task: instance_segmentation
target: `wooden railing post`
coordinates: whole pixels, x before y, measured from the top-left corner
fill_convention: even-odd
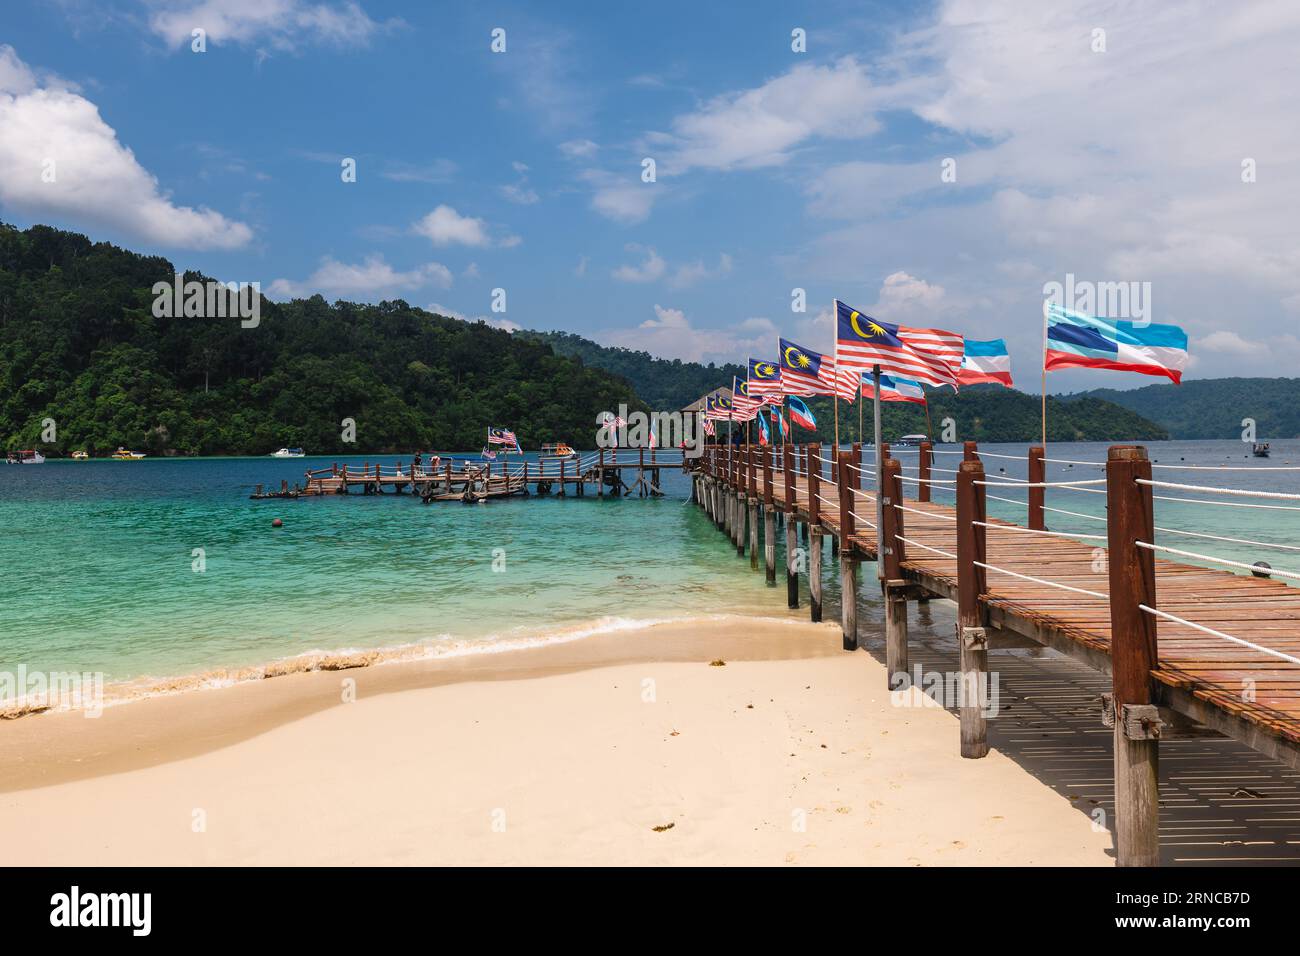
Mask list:
[[[850,539],[855,532],[855,521],[853,513],[856,504],[853,489],[858,483],[852,479],[861,475],[850,467],[852,451],[841,451],[836,454],[839,465],[838,472],[841,479],[838,485],[839,541],[842,599],[842,642],[844,650],[854,650],[857,646],[857,562]]]
[[[822,621],[822,577],[823,533],[820,514],[821,466],[821,447],[819,443],[810,443],[807,448],[807,468],[809,547],[809,560],[808,575],[810,595],[810,619],[814,622]]]
[[[901,463],[896,457],[884,460],[884,473],[882,506],[882,524],[884,531],[881,540],[883,552],[879,559],[885,575],[882,581],[883,598],[885,603],[887,684],[890,690],[902,690],[909,686],[908,667],[908,611],[906,591],[901,565],[906,556],[904,543],[901,539],[905,536],[904,512],[899,508],[903,500]]]
[[[968,461],[979,461],[977,442],[972,440],[968,440],[963,443],[963,460]]]
[[[1031,446],[1028,452],[1028,481],[1031,486],[1027,489],[1028,497],[1028,528],[1035,530],[1045,530],[1044,510],[1045,500],[1045,488],[1032,486],[1045,482],[1046,469],[1045,464],[1045,452],[1043,446]]]
[[[1138,484],[1138,479],[1151,480],[1152,469],[1145,448],[1138,446],[1112,446],[1107,461],[1108,564],[1111,631],[1111,655],[1114,720],[1114,755],[1117,861],[1119,866],[1155,866],[1159,864],[1158,813],[1158,745],[1160,724],[1151,675],[1158,658],[1156,617],[1140,607],[1157,607],[1154,556],[1150,550],[1137,547],[1137,542],[1154,542],[1154,518],[1151,486]]]
[[[920,479],[918,495],[918,502],[931,502],[931,487],[929,483],[931,476],[931,467],[933,456],[933,446],[931,442],[925,441],[920,444],[919,453],[918,475]]]
[[[747,530],[747,512],[745,490],[747,485],[746,466],[748,458],[749,446],[747,441],[736,457],[736,483],[732,493],[736,515],[736,532],[734,541],[737,551],[737,555],[743,557],[745,552],[745,542]]]
[[[788,607],[793,609],[799,606],[798,582],[798,564],[800,560],[797,537],[797,501],[795,484],[794,449],[788,441],[783,447],[784,497],[786,558],[787,596]]]
[[[775,586],[776,577],[775,560],[776,551],[775,536],[775,506],[773,488],[772,448],[766,447],[763,454],[763,491],[765,580],[768,586]]]
[[[747,505],[749,528],[749,546],[751,570],[758,570],[759,543],[758,520],[759,513],[758,494],[758,464],[756,447],[750,444],[747,449],[748,464],[747,471],[748,480],[747,493]]]
[[[985,567],[979,566],[986,563],[985,530],[979,522],[986,521],[986,506],[983,464],[976,458],[963,461],[959,466],[956,488],[958,603],[957,637],[961,659],[961,680],[958,685],[961,743],[961,756],[968,758],[982,758],[988,753],[987,728],[984,711],[987,695],[983,690],[987,685],[987,640],[980,598],[987,591]]]

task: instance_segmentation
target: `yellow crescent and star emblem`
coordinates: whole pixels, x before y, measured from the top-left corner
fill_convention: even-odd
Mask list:
[[[862,315],[857,311],[852,311],[849,317],[850,324],[856,333],[863,339],[869,339],[878,335],[883,336],[887,334],[885,330],[879,324],[874,321],[868,322],[868,331],[864,331],[857,321]]]
[[[806,357],[801,354],[795,346],[787,346],[784,350],[783,355],[785,363],[792,368],[798,367],[798,360],[802,359],[806,361]],[[790,353],[794,353],[797,358],[792,358]]]
[[[771,378],[775,373],[775,367],[769,364],[761,363],[755,366],[754,372],[757,377],[762,378]]]

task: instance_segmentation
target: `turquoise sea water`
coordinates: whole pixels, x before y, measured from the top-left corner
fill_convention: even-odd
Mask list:
[[[267,663],[309,652],[420,646],[435,652],[465,652],[522,640],[561,639],[649,620],[726,613],[787,615],[784,586],[768,589],[697,507],[688,505],[689,480],[666,472],[664,499],[516,498],[470,506],[454,503],[423,505],[412,496],[328,497],[286,501],[249,501],[252,485],[300,481],[304,470],[344,459],[225,459],[62,462],[0,468],[0,669],[102,671],[109,681],[173,676]],[[1300,462],[1300,441],[1274,442],[1272,459],[1254,460],[1240,442],[1152,443],[1151,456],[1162,464],[1237,464],[1253,472],[1160,472],[1157,477],[1187,483],[1300,492],[1300,473],[1256,469]],[[1157,525],[1299,545],[1300,513],[1157,502]],[[1167,536],[1160,541],[1183,548],[1294,569],[1300,562],[1284,552]],[[989,474],[1025,478],[1024,445],[983,445]],[[1102,495],[1051,491],[1047,505],[1093,516],[1104,513]],[[1049,457],[1099,462],[1106,453],[1103,444],[1059,444],[1049,447]],[[1102,523],[1049,513],[1053,529],[1098,533]],[[1101,469],[1053,464],[1049,479],[1099,477]],[[827,565],[827,620],[837,616],[836,574]],[[991,500],[990,514],[1022,521],[1024,508]],[[939,455],[938,467],[956,467],[958,455]],[[194,571],[195,549],[203,549],[205,569]],[[899,450],[912,475],[917,455]],[[864,627],[878,619],[868,599]],[[1005,497],[1023,500],[1024,494],[998,488]]]

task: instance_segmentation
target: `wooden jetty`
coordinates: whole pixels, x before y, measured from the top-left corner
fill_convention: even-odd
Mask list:
[[[1197,496],[1171,499],[1216,505],[1199,497],[1208,493],[1294,500],[1292,505],[1248,505],[1300,512],[1300,495],[1210,487],[1153,479],[1153,469],[1190,467],[1152,464],[1142,446],[1113,446],[1105,462],[1060,462],[1099,468],[1092,476],[1048,482],[1044,449],[1029,449],[1026,480],[987,475],[977,444],[967,441],[961,451],[938,451],[924,442],[912,476],[886,445],[865,464],[860,446],[826,455],[820,446],[707,448],[693,479],[693,496],[757,569],[761,522],[766,582],[776,584],[776,522],[785,523],[787,604],[798,607],[801,566],[797,525],[810,543],[806,553],[811,618],[821,620],[823,539],[830,536],[843,583],[842,630],[845,650],[858,647],[857,602],[860,561],[874,561],[885,613],[886,663],[891,691],[908,687],[908,602],[939,597],[956,602],[961,676],[958,705],[961,756],[978,759],[989,751],[981,688],[986,688],[990,651],[1046,646],[1111,675],[1111,692],[1098,702],[1098,719],[1114,731],[1117,856],[1121,866],[1158,864],[1158,741],[1183,736],[1227,735],[1291,768],[1300,768],[1300,590],[1275,579],[1216,570],[1157,557],[1160,552],[1235,565],[1231,561],[1156,543],[1156,531],[1297,551],[1294,547],[1156,527],[1153,501],[1174,491]],[[1105,495],[1105,518],[1045,505],[1048,489]],[[1063,533],[1047,530],[1045,512],[1098,522],[1099,534]],[[989,498],[1026,507],[1024,525],[987,518]],[[934,464],[943,453],[958,457],[952,470]],[[951,505],[931,500],[940,493],[953,497]],[[1272,571],[1295,580],[1296,572]],[[1021,490],[1025,499],[1005,498]]]
[[[365,462],[360,466],[346,464],[306,471],[304,484],[291,489],[282,481],[280,492],[264,493],[260,484],[253,495],[253,499],[290,498],[351,494],[358,489],[362,495],[390,494],[418,496],[423,502],[474,502],[513,496],[542,495],[616,497],[656,497],[662,495],[662,472],[688,469],[690,461],[680,449],[642,448],[602,449],[573,460],[551,460],[532,462],[446,460],[435,465],[398,462],[393,465]]]

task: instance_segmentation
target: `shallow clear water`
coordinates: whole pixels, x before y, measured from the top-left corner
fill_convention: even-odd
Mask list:
[[[259,664],[312,651],[423,645],[433,649],[471,649],[526,637],[563,637],[633,621],[723,613],[785,614],[784,586],[768,589],[698,508],[688,505],[689,480],[665,472],[665,499],[515,498],[471,506],[454,503],[423,504],[409,496],[331,496],[293,501],[249,501],[252,485],[300,481],[305,468],[327,466],[332,459],[275,460],[260,458],[70,462],[0,468],[0,672],[23,663],[29,670],[102,671],[109,680],[176,675]],[[1263,541],[1300,545],[1300,513],[1156,502],[1157,525]],[[1272,459],[1254,460],[1240,442],[1153,442],[1149,452],[1161,464],[1300,465],[1300,441],[1274,442]],[[1158,472],[1157,477],[1187,483],[1300,492],[1300,472]],[[1249,561],[1265,558],[1277,567],[1300,568],[1300,556],[1164,534],[1162,544]],[[989,474],[1025,478],[1025,445],[982,445]],[[1053,489],[1047,505],[1096,517],[1104,513],[1104,496]],[[1101,461],[1105,444],[1052,444],[1049,457]],[[1049,528],[1101,533],[1102,523],[1049,512]],[[1048,479],[1097,477],[1097,467],[1051,465]],[[827,560],[826,619],[837,618],[836,578]],[[1022,522],[1024,507],[990,500],[990,514]],[[899,456],[914,475],[915,453],[899,449]],[[864,627],[876,619],[875,602],[866,600]],[[956,467],[959,455],[939,455],[938,467]],[[1024,492],[996,488],[1001,496],[1024,501]],[[203,549],[206,567],[196,572],[194,549]]]

